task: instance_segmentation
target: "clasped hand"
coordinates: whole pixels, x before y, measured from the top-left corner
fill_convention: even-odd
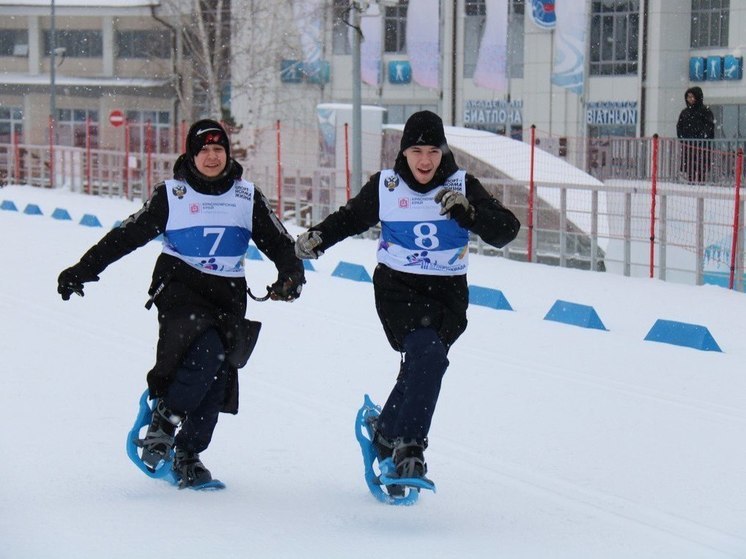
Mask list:
[[[449,214],[450,218],[455,220],[461,226],[467,228],[473,225],[475,217],[475,210],[466,197],[461,193],[457,191],[444,188],[437,193],[434,198],[435,202],[441,204],[440,215]]]
[[[322,243],[321,232],[314,230],[310,230],[299,235],[295,244],[295,254],[300,259],[316,259],[324,253],[318,248]]]

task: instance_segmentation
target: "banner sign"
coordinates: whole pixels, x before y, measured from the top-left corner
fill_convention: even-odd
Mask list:
[[[719,56],[714,55],[705,57],[690,57],[689,62],[689,77],[690,81],[698,81],[741,80],[743,77],[743,57],[732,55]]]
[[[507,101],[499,100],[466,100],[463,114],[465,127],[473,127],[477,125],[486,128],[497,128],[498,125],[522,125],[522,100]]]
[[[636,101],[609,101],[607,102],[590,102],[586,104],[586,123],[590,125],[636,125],[638,118],[638,109]]]

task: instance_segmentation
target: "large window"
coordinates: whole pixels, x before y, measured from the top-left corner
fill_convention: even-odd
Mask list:
[[[716,138],[736,139],[743,140],[746,136],[746,104],[734,104],[732,105],[714,105],[710,106],[715,118],[716,126],[715,134]]]
[[[56,44],[57,48],[65,48],[65,57],[91,58],[96,57],[101,57],[103,49],[102,32],[98,30],[56,30]],[[44,33],[44,51],[45,55],[49,55],[51,51],[51,32],[47,29]]]
[[[429,110],[436,113],[438,110],[437,105],[423,104],[404,104],[400,105],[394,104],[390,105],[383,105],[386,110],[384,116],[385,124],[403,124],[413,113],[425,110]]]
[[[79,109],[57,109],[57,137],[59,145],[78,147],[86,147],[86,135],[90,134],[90,144],[93,149],[99,147],[99,115],[97,110]]]
[[[399,4],[394,7],[385,7],[384,16],[384,52],[389,53],[406,54],[406,18],[408,6],[408,0],[400,0]]]
[[[130,151],[144,153],[148,150],[157,153],[171,153],[171,136],[172,130],[171,117],[169,111],[141,111],[132,110],[125,112],[130,131]]]
[[[171,52],[171,40],[170,35],[167,31],[153,30],[134,30],[130,31],[117,31],[116,36],[116,43],[118,56],[122,58],[170,58]]]
[[[591,16],[590,57],[590,75],[633,75],[637,73],[638,67],[638,44],[640,29],[640,23],[639,0],[593,0]]]
[[[617,137],[628,137],[632,138],[636,137],[636,125],[588,125],[588,134],[590,138],[604,138],[612,136]]]
[[[26,29],[0,29],[0,56],[26,56],[28,53],[28,34]]]
[[[0,144],[8,144],[12,143],[15,135],[15,140],[19,143],[23,143],[23,113],[20,107],[10,108],[12,107],[0,107]]]
[[[691,30],[690,47],[695,48],[718,47],[728,47],[729,10],[729,0],[691,0]]]
[[[351,54],[351,47],[349,38],[350,26],[348,23],[350,15],[350,4],[349,0],[334,0],[332,40],[332,53],[342,55]]]

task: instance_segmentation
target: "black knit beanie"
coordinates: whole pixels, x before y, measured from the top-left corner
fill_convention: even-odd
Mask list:
[[[438,115],[430,111],[425,110],[412,114],[407,121],[404,127],[400,145],[400,152],[414,145],[428,145],[435,146],[447,153],[448,147],[442,120]]]
[[[220,144],[225,150],[227,158],[230,158],[230,143],[226,131],[217,121],[206,119],[198,121],[191,126],[187,136],[186,147],[188,155],[192,158],[207,144]]]

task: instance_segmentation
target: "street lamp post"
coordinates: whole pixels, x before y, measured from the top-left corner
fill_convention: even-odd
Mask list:
[[[51,13],[50,36],[50,124],[52,127],[51,133],[55,144],[56,142],[56,82],[55,84],[56,77],[55,73],[56,69],[56,33],[55,10],[55,0],[51,0]]]
[[[352,50],[352,137],[351,193],[354,197],[360,190],[362,185],[362,120],[361,97],[361,49],[360,44],[362,36],[361,23],[361,16],[368,8],[370,1],[366,0],[351,0],[351,18],[353,31]],[[373,0],[382,8],[398,6],[398,0]]]
[[[361,49],[360,45],[361,39],[361,12],[367,8],[367,2],[355,0],[352,6],[352,24],[353,30],[352,53],[352,142],[351,183],[350,187],[351,195],[355,196],[361,189],[362,165],[362,123],[361,94]]]

